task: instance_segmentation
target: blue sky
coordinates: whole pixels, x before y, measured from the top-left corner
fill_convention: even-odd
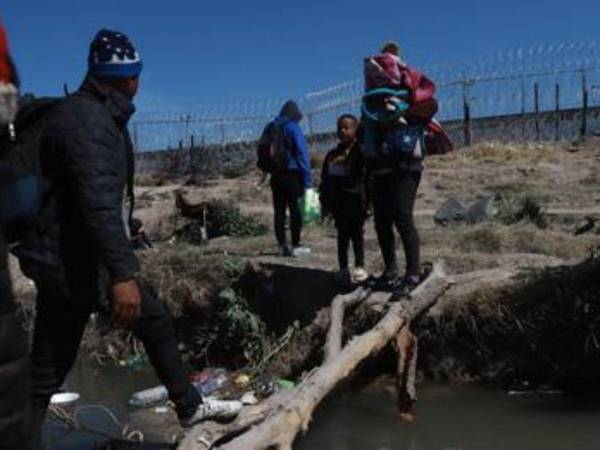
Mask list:
[[[143,100],[174,104],[202,104],[242,98],[278,98],[293,97],[355,77],[359,74],[361,57],[374,52],[383,40],[394,39],[400,42],[407,60],[418,65],[471,61],[502,49],[545,43],[551,44],[600,40],[600,2],[596,0],[504,0],[500,1],[470,0],[405,2],[396,0],[311,0],[307,1],[175,0],[158,2],[153,0],[54,0],[50,1],[0,0],[0,12],[8,30],[12,51],[19,67],[25,90],[41,95],[60,94],[64,82],[74,89],[84,74],[88,43],[98,28],[107,27],[121,30],[129,34],[140,50],[145,63],[142,81]]]

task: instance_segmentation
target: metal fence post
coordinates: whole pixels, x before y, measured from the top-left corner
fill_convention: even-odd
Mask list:
[[[534,103],[535,123],[536,141],[539,141],[541,137],[540,121],[539,112],[540,112],[539,105],[539,84],[536,82],[534,85]]]
[[[224,148],[225,148],[226,142],[226,137],[225,120],[226,119],[222,118],[220,119],[220,123],[221,143],[221,147]]]
[[[525,140],[527,135],[526,122],[526,91],[525,82],[523,79],[521,82],[521,123],[522,139]]]
[[[555,113],[556,117],[555,118],[555,140],[558,141],[560,140],[560,127],[561,123],[560,106],[560,85],[556,82],[555,89]]]
[[[314,139],[313,118],[313,112],[307,113],[308,132],[309,136],[308,141],[311,148],[311,150],[314,145]]]
[[[471,122],[471,112],[469,94],[468,90],[469,82],[464,80],[463,85],[463,111],[464,115],[463,122],[464,146],[470,147],[472,143]]]
[[[582,69],[582,116],[580,134],[580,138],[585,138],[587,131],[587,120],[588,106],[589,94],[587,86],[587,80],[586,71]]]
[[[195,146],[194,143],[194,136],[193,133],[190,137],[189,158],[189,164],[190,174],[195,175],[194,151]]]

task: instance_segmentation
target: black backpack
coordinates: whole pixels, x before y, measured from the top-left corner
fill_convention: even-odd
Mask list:
[[[39,99],[28,99],[21,107],[13,124],[4,131],[0,138],[0,221],[4,229],[7,241],[11,243],[18,242],[35,224],[43,203],[44,189],[40,160],[41,146],[46,123],[50,113],[64,98],[41,98]]]
[[[281,126],[272,121],[266,126],[258,143],[257,150],[257,167],[265,173],[273,174],[284,171],[288,166],[288,160],[289,156],[286,148],[284,132]]]

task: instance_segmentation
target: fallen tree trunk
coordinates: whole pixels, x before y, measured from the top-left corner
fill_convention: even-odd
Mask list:
[[[343,325],[344,315],[346,309],[363,301],[371,294],[369,289],[360,288],[347,295],[340,295],[336,297],[332,303],[330,317],[330,325],[325,346],[324,355],[324,361],[327,362],[339,354],[342,348]]]
[[[256,405],[244,408],[234,421],[225,424],[213,421],[203,422],[202,424],[195,427],[188,433],[178,446],[178,450],[204,450],[213,448],[222,439],[229,436],[235,436],[243,432],[252,426],[261,422],[279,405],[288,401],[293,391],[281,391]]]
[[[309,374],[295,390],[289,400],[279,405],[263,422],[221,447],[224,450],[241,450],[274,448],[284,450],[291,450],[293,442],[300,431],[306,431],[314,410],[332,389],[352,372],[364,359],[380,350],[416,317],[432,306],[439,297],[443,295],[450,285],[450,281],[445,277],[442,268],[436,265],[429,278],[411,294],[410,298],[393,304],[377,325],[367,332],[352,339],[340,353]],[[379,297],[385,294],[374,294]]]
[[[320,309],[312,323],[295,333],[289,344],[294,350],[293,354],[277,355],[265,366],[267,372],[275,373],[284,378],[294,377],[307,368],[306,361],[313,361],[319,358],[321,352],[327,352],[331,345],[326,343],[326,338],[331,332],[331,320],[333,304],[337,301],[343,303],[338,297],[332,303],[332,307]],[[503,287],[511,283],[514,277],[520,273],[511,269],[490,269],[449,276],[452,286],[444,296],[426,313],[432,318],[441,315],[446,308],[451,308],[455,302],[461,302],[480,292]],[[378,319],[387,307],[388,301],[388,295],[370,295],[359,308],[364,308],[369,311]],[[341,309],[345,310],[349,309],[350,303]],[[331,336],[332,342],[338,342],[337,334],[335,340]]]

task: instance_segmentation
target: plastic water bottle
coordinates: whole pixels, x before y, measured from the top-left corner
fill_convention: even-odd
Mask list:
[[[205,396],[210,394],[229,385],[229,379],[226,373],[220,373],[215,376],[201,383],[195,384],[195,387],[199,394]]]
[[[148,389],[137,392],[133,394],[130,398],[128,403],[130,406],[141,407],[145,407],[154,404],[166,401],[168,397],[168,393],[166,388],[162,385],[152,388]]]

